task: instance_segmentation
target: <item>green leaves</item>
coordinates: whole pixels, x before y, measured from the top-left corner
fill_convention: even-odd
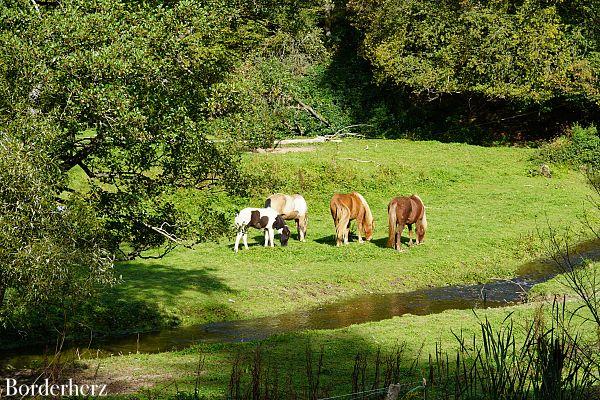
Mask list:
[[[202,106],[212,85],[224,79],[241,57],[241,38],[236,35],[235,25],[243,22],[225,2],[200,3],[183,1],[168,5],[127,3],[115,0],[63,2],[60,7],[43,6],[39,14],[29,6],[28,18],[18,19],[10,4],[1,15],[0,92],[8,94],[0,103],[3,110],[0,123],[6,125],[17,119],[24,124],[20,139],[26,143],[35,142],[38,132],[27,127],[42,123],[54,132],[52,140],[45,140],[37,150],[56,161],[62,176],[76,167],[84,173],[91,191],[80,195],[94,209],[107,228],[109,251],[116,252],[124,241],[133,251],[128,258],[167,241],[167,237],[154,230],[155,224],[169,226],[168,234],[178,236],[177,226],[185,225],[172,207],[160,207],[156,213],[145,213],[147,204],[162,204],[162,193],[181,187],[201,187],[217,183],[226,176],[229,184],[241,181],[228,176],[237,174],[233,154],[207,140],[199,122],[205,118]],[[69,185],[64,181],[53,193],[57,195]]]
[[[104,249],[100,233],[102,229],[92,210],[84,203],[74,198],[61,204],[57,203],[55,196],[64,179],[56,163],[37,148],[23,144],[5,133],[0,133],[0,257],[3,261],[0,265],[0,291],[3,295],[0,301],[0,310],[5,310],[4,293],[8,294],[8,301],[14,305],[29,305],[65,303],[75,300],[81,302],[105,286],[111,285],[114,281],[112,273],[112,258]]]
[[[560,96],[581,96],[592,102],[599,102],[600,85],[586,53],[591,43],[598,50],[598,37],[586,36],[572,19],[573,11],[534,0],[517,5],[507,1],[481,2],[477,1],[447,2],[406,0],[362,1],[358,0],[349,2],[356,13],[356,23],[364,32],[363,51],[375,68],[379,79],[411,88],[414,92],[453,93],[479,93],[491,99],[505,99],[527,103],[539,103]]]

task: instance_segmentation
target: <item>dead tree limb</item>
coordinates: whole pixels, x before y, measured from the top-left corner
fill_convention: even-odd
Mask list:
[[[328,121],[315,110],[310,106],[306,104],[300,100],[294,97],[294,101],[298,103],[299,107],[304,110],[327,126],[327,127],[331,127],[331,123]]]
[[[179,245],[181,245],[187,248],[193,248],[193,246],[189,244],[185,243],[174,235],[163,229],[165,225],[169,226],[171,225],[165,222],[160,226],[162,227],[157,227],[147,224],[144,222],[142,222],[143,225],[148,228],[158,233],[166,238],[171,241]]]

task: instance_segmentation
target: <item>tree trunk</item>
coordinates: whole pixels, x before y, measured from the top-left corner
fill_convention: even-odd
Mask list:
[[[6,287],[2,285],[1,287],[0,285],[0,309],[2,308],[4,300],[6,289]]]

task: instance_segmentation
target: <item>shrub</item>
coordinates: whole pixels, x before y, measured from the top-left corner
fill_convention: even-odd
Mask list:
[[[542,147],[539,157],[542,161],[558,164],[563,164],[575,167],[586,165],[590,167],[597,168],[600,164],[600,139],[597,128],[593,125],[586,127],[582,127],[581,125],[575,124],[568,132],[551,143]]]

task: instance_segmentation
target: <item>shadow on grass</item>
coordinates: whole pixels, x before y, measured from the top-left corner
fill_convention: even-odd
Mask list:
[[[0,329],[0,349],[19,348],[35,344],[54,342],[58,332],[65,330],[68,343],[77,343],[83,339],[112,337],[176,327],[180,324],[179,316],[161,305],[169,305],[186,291],[196,291],[203,294],[236,292],[212,273],[214,269],[206,268],[202,269],[184,268],[159,264],[131,263],[118,264],[115,268],[115,274],[122,277],[122,282],[115,287],[107,290],[98,297],[78,304],[68,305],[69,313],[64,316],[61,307],[47,305],[43,308],[32,308],[26,311],[27,320],[19,318],[10,328]],[[228,304],[217,301],[198,301],[189,306],[194,310],[187,310],[182,314],[201,314],[208,319],[230,319],[238,317]]]
[[[391,250],[393,250],[387,246],[388,236],[372,240],[372,243],[381,248],[387,248]],[[403,247],[409,248],[408,246],[410,239],[407,237],[402,236],[401,238],[401,242],[403,246]]]
[[[187,290],[195,290],[207,294],[215,292],[220,292],[233,293],[234,291],[219,278],[213,275],[214,268],[191,269],[193,268],[181,268],[173,265],[169,265],[136,263],[128,263],[117,266],[117,271],[122,277],[124,284],[119,287],[118,291],[123,294],[129,294],[136,295],[141,290],[147,289],[157,293],[157,295],[176,296]]]
[[[334,235],[329,235],[314,240],[316,243],[330,245],[332,246],[336,246],[336,236]],[[349,238],[349,243],[358,243],[358,236],[355,234],[350,233]]]
[[[253,236],[249,234],[248,239],[248,248],[257,247],[264,247],[264,241],[265,243],[264,234],[265,233],[257,235],[253,235]],[[274,245],[276,246],[280,245],[280,234],[275,231],[274,240]],[[235,246],[235,240],[232,240],[227,246],[228,248],[233,250]],[[241,251],[244,247],[242,239],[240,241],[239,248]],[[297,235],[293,235],[290,239],[299,237]]]
[[[94,332],[99,336],[113,336],[176,327],[180,322],[179,317],[159,305],[168,304],[186,291],[195,291],[205,294],[221,292],[230,294],[235,292],[219,278],[212,274],[213,269],[207,268],[199,269],[183,268],[172,265],[133,263],[120,264],[116,266],[116,273],[122,277],[123,282],[113,289],[104,294],[98,301],[85,307],[80,317],[86,321],[86,325],[94,327]],[[212,303],[198,307],[197,313],[201,312],[208,315],[231,316],[232,312],[228,304]]]

